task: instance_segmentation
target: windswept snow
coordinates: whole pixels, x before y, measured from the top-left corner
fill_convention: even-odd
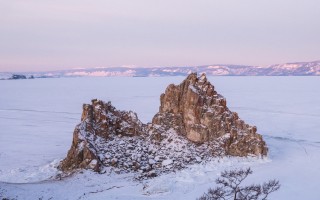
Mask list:
[[[138,113],[139,117],[143,122],[147,122],[157,111],[159,104],[159,97],[169,83],[179,83],[184,77],[167,77],[165,78],[74,78],[1,81],[0,88],[0,197],[6,197],[20,199],[161,199],[194,199],[198,197],[210,187],[214,186],[214,181],[222,170],[238,167],[251,167],[254,173],[247,182],[262,182],[272,178],[278,178],[282,186],[279,191],[271,195],[271,199],[318,199],[318,192],[320,176],[320,163],[319,159],[320,151],[320,86],[320,77],[208,77],[216,90],[225,96],[231,110],[238,112],[240,117],[250,124],[258,126],[258,133],[263,135],[269,147],[269,157],[264,159],[250,158],[226,158],[216,159],[206,164],[196,164],[186,169],[141,182],[133,181],[133,174],[127,174],[119,175],[109,171],[105,174],[96,174],[90,171],[85,171],[62,180],[53,180],[49,178],[59,174],[55,167],[60,159],[64,158],[71,144],[74,126],[80,121],[82,104],[87,103],[93,98],[109,100],[119,109],[132,110]],[[170,163],[170,159],[164,162]]]

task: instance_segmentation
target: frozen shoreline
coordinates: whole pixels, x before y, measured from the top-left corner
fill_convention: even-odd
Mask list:
[[[267,141],[270,145],[270,158],[263,159],[251,158],[224,158],[208,163],[204,165],[198,164],[177,172],[168,174],[145,181],[139,182],[133,180],[133,174],[124,174],[120,175],[114,174],[97,174],[88,170],[62,180],[63,181],[44,181],[37,183],[26,183],[22,184],[10,183],[0,183],[0,187],[3,193],[7,197],[21,199],[37,198],[50,199],[100,199],[102,198],[115,199],[194,199],[198,197],[210,187],[214,185],[214,181],[220,172],[226,169],[251,167],[255,173],[248,179],[248,183],[254,182],[257,183],[265,181],[269,179],[276,178],[280,180],[282,187],[278,192],[271,195],[271,199],[317,199],[317,194],[318,180],[320,176],[317,172],[320,168],[319,162],[314,162],[317,158],[320,152],[320,145],[316,144],[298,143],[294,141],[276,138],[268,138]]]
[[[27,184],[11,184],[2,182],[34,182],[44,180],[55,174],[55,166],[60,159],[64,158],[71,144],[72,134],[75,125],[79,122],[82,103],[86,103],[95,98],[112,101],[115,106],[125,110],[133,109],[145,123],[150,120],[157,110],[159,105],[159,97],[169,83],[179,83],[184,77],[166,77],[164,78],[84,78],[62,79],[40,79],[29,81],[2,81],[0,87],[2,94],[0,98],[0,124],[2,128],[0,136],[0,194],[13,198],[21,199],[36,198],[72,199],[83,198],[83,193],[87,193],[85,199],[99,199],[103,197],[124,199],[128,198],[135,199],[194,199],[206,191],[221,170],[234,164],[234,162],[226,161],[218,167],[206,166],[212,170],[208,172],[199,166],[196,171],[187,169],[176,174],[170,174],[153,179],[149,184],[150,196],[143,195],[143,184],[137,184],[123,179],[124,175],[107,177],[89,172],[58,182],[51,182]],[[279,191],[271,196],[272,199],[317,199],[317,184],[320,177],[320,163],[318,157],[320,150],[320,104],[320,88],[315,87],[320,84],[320,77],[208,77],[219,93],[226,97],[228,105],[232,111],[238,112],[240,117],[250,124],[258,126],[258,130],[265,138],[270,150],[269,158],[271,162],[238,162],[237,166],[251,166],[254,172],[252,180],[259,182],[274,178],[279,179],[282,187]],[[116,188],[124,184],[124,187]]]

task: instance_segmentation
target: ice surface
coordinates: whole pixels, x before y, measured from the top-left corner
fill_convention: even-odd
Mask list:
[[[83,103],[90,103],[91,99],[96,98],[112,102],[118,109],[131,110],[137,112],[139,118],[144,122],[150,121],[159,108],[159,96],[170,83],[180,83],[185,77],[123,78],[119,77],[107,78],[89,78],[38,79],[30,80],[0,81],[0,196],[22,199],[50,199],[117,199],[194,199],[198,197],[210,187],[214,185],[214,180],[222,170],[239,166],[245,167],[249,166],[253,168],[254,173],[248,182],[262,182],[271,178],[278,178],[282,186],[280,190],[272,195],[270,199],[318,199],[318,185],[320,178],[320,86],[320,77],[208,77],[217,91],[226,97],[229,108],[233,111],[238,112],[240,117],[248,123],[258,127],[258,133],[263,135],[270,149],[270,153],[268,159],[242,158],[227,158],[203,165],[195,165],[182,171],[155,178],[149,181],[141,183],[131,181],[132,175],[123,175],[109,174],[100,175],[89,171],[61,181],[47,181],[50,177],[56,175],[56,166],[60,159],[64,158],[71,144],[73,129],[80,120]]]

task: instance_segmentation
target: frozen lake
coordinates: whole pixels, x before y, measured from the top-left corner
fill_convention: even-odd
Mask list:
[[[19,183],[25,183],[45,180],[56,173],[54,166],[61,159],[65,157],[71,144],[73,129],[80,120],[83,103],[88,103],[94,98],[109,101],[118,109],[135,111],[143,122],[149,122],[158,110],[160,102],[159,97],[170,83],[179,84],[185,77],[155,77],[149,78],[114,77],[110,78],[71,78],[0,81],[0,182]],[[258,161],[248,164],[246,160],[238,165],[252,166],[254,173],[254,180],[266,180],[270,178],[276,178],[280,180],[282,187],[279,192],[274,194],[275,199],[318,199],[320,174],[320,77],[208,77],[215,89],[227,99],[227,106],[233,111],[237,112],[242,119],[250,124],[258,126],[258,133],[263,135],[270,149],[268,161]],[[185,199],[193,199],[198,196],[209,187],[213,179],[208,180],[200,177],[191,176],[192,185],[187,191],[180,188],[186,188],[186,183],[181,183],[174,177],[169,178],[173,183],[179,182],[163,195],[151,196],[151,198],[167,199],[181,197]],[[17,194],[19,199],[27,199],[28,195],[35,197],[40,197],[40,190],[51,187],[50,183],[30,188],[30,184],[25,184],[16,189],[15,184],[0,183],[0,187],[13,197]],[[46,193],[45,198],[54,197],[59,200],[59,194],[63,190],[63,186]],[[140,188],[133,188],[132,193],[138,197],[149,198],[141,195]],[[111,193],[101,193],[110,197],[118,197]],[[155,179],[154,184],[161,184],[161,179]],[[233,161],[226,161],[226,167],[232,165]],[[220,168],[216,168],[212,175],[216,176]],[[103,196],[91,196],[98,199]],[[32,192],[28,193],[25,188]]]

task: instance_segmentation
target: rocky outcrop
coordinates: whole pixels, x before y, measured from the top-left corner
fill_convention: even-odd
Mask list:
[[[139,121],[136,114],[131,111],[127,112],[117,110],[112,106],[110,102],[106,103],[93,99],[91,105],[87,104],[83,104],[83,110],[80,124],[75,127],[72,144],[67,156],[60,164],[60,168],[64,171],[80,168],[88,168],[96,171],[100,171],[101,165],[101,152],[100,145],[102,145],[113,138],[113,136],[134,136],[143,134],[145,125],[144,125]]]
[[[250,154],[257,155],[266,155],[267,151],[265,143],[260,135],[256,133],[257,127],[249,125],[239,118],[237,113],[230,111],[227,106],[226,99],[215,91],[213,85],[209,82],[204,73],[199,77],[194,73],[189,75],[187,79],[183,81],[180,85],[169,85],[164,94],[162,94],[160,99],[161,103],[159,111],[152,120],[153,125],[158,125],[166,129],[174,128],[178,134],[183,135],[193,142],[198,143],[215,140],[223,136],[227,138],[225,144],[225,149],[228,154],[236,156],[245,156]]]
[[[158,112],[149,124],[142,124],[135,113],[117,110],[111,104],[96,99],[90,104],[84,105],[80,124],[75,127],[71,148],[66,158],[61,162],[60,167],[64,172],[79,168],[92,169],[98,172],[106,170],[112,170],[118,173],[137,172],[137,177],[144,178],[156,176],[162,173],[180,169],[190,164],[209,161],[215,157],[228,155],[235,156],[263,156],[267,154],[267,147],[261,136],[256,132],[257,128],[249,125],[239,118],[238,114],[229,110],[223,97],[216,92],[204,74],[199,77],[193,73],[188,76],[180,85],[169,85],[160,98],[161,104]]]

